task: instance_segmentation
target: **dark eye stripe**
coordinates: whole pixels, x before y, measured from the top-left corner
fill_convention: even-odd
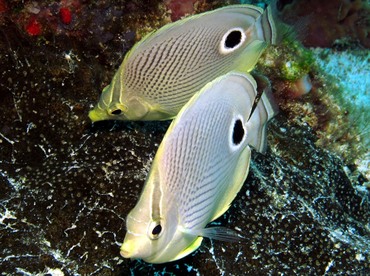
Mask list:
[[[160,185],[159,186],[157,182],[156,185],[153,185],[153,188],[151,200],[151,217],[153,221],[158,221],[161,217],[161,212],[160,207],[162,199],[162,191]],[[158,177],[158,172],[154,170],[153,169],[153,174],[156,174],[155,178],[156,177]]]

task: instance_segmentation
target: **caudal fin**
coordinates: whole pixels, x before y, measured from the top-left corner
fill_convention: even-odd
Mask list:
[[[286,24],[280,19],[277,8],[277,0],[272,0],[265,10],[261,17],[260,24],[257,24],[260,28],[259,32],[263,34],[264,39],[268,44],[277,45],[281,43],[285,38],[290,38],[294,36],[294,28]]]

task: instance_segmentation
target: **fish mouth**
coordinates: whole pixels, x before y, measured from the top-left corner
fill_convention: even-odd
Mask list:
[[[124,258],[131,258],[133,254],[127,250],[123,249],[120,250],[120,255]]]
[[[96,106],[96,107],[89,111],[88,116],[92,122],[94,122],[106,120],[113,119],[108,115],[106,110],[102,109],[98,106]]]
[[[145,259],[149,256],[147,256],[148,252],[142,250],[143,246],[138,240],[134,238],[135,239],[128,238],[126,237],[120,249],[120,254],[123,258],[140,259]],[[144,247],[145,248],[149,247],[148,246],[148,245]]]
[[[88,116],[92,122],[94,122],[102,120],[101,116],[99,115],[99,111],[98,113],[94,108],[93,110],[89,111]]]
[[[149,248],[149,247],[148,243],[145,247],[140,247],[140,243],[138,243],[138,241],[134,239],[128,239],[123,242],[123,243],[120,249],[120,255],[124,258],[137,259],[141,259],[149,263],[155,263],[154,259],[155,261],[156,252],[141,250],[144,248]]]
[[[106,110],[103,110],[99,108],[95,108],[91,110],[90,110],[88,114],[88,116],[92,122],[102,121],[107,120],[129,120],[123,110],[118,113],[111,112],[115,115],[109,115]]]
[[[125,249],[121,248],[120,250],[120,254],[123,258],[130,259],[140,259],[148,263],[162,263],[160,262],[156,262],[155,259],[155,253],[149,256],[143,255],[138,252],[134,251],[132,251],[129,249]]]
[[[135,247],[132,241],[128,240],[123,243],[120,249],[120,255],[125,258],[133,258],[135,256],[135,252],[134,247]]]
[[[123,258],[129,259],[127,258],[134,259],[141,259],[146,262],[149,263],[163,263],[161,262],[156,262],[154,257],[155,254],[150,255],[152,256],[138,256],[138,254],[129,250],[123,249],[121,247],[120,254]]]

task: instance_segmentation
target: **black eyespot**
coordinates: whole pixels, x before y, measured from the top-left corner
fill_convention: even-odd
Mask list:
[[[122,112],[122,110],[118,109],[114,110],[111,112],[111,114],[116,115],[120,115]]]
[[[233,48],[240,44],[240,43],[242,40],[242,34],[240,30],[234,30],[229,33],[225,40],[225,48]]]
[[[234,125],[232,139],[233,139],[233,143],[236,145],[240,144],[240,143],[243,139],[245,133],[242,121],[239,119],[237,120],[236,120]]]
[[[155,226],[152,231],[152,235],[155,236],[159,235],[161,233],[162,229],[161,225],[159,224]]]

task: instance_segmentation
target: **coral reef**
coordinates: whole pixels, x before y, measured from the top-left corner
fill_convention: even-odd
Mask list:
[[[366,0],[356,0],[352,1],[348,0],[328,1],[312,0],[308,1],[302,0],[277,0],[277,7],[284,21],[297,27],[299,33],[305,46],[314,47],[331,47],[335,44],[340,43],[344,40],[351,41],[354,43],[358,43],[364,47],[370,48],[370,39],[369,35],[370,27],[370,3]]]
[[[256,70],[268,76],[274,84],[275,88],[280,95],[278,98],[284,97],[285,98],[294,98],[299,97],[307,93],[311,90],[310,79],[308,75],[314,68],[315,61],[311,52],[305,48],[293,37],[288,37],[278,45],[271,45],[262,55],[256,67]]]
[[[340,129],[342,123],[352,125],[359,111],[366,114],[368,95],[366,89],[357,95],[352,93],[336,97],[343,86],[349,91],[356,81],[350,75],[368,74],[368,52],[338,52],[317,49],[311,53],[297,45],[290,55],[288,50],[277,59],[272,47],[266,54],[263,69],[272,81],[282,111],[271,123],[269,129],[269,149],[265,155],[253,152],[250,174],[243,188],[227,213],[215,222],[240,232],[247,238],[238,244],[205,240],[200,249],[182,260],[164,265],[151,265],[139,261],[122,259],[119,254],[119,248],[125,233],[125,218],[130,209],[135,205],[156,150],[168,126],[169,122],[101,122],[91,125],[87,113],[96,102],[103,87],[108,83],[122,60],[125,53],[139,37],[151,29],[168,21],[168,8],[160,1],[41,1],[0,1],[0,130],[0,271],[4,274],[124,275],[169,274],[207,275],[284,274],[329,274],[370,275],[370,200],[368,180],[355,164],[328,150],[328,145],[345,145],[346,139],[329,140],[330,129]],[[299,98],[283,94],[306,75],[310,76],[313,91]],[[41,26],[41,34],[31,35],[25,28],[33,16]],[[282,67],[290,59],[291,71],[281,72],[268,65],[268,61],[279,60]],[[71,13],[71,23],[60,14],[61,8],[68,8]],[[346,68],[344,79],[334,70],[339,64]],[[364,61],[361,71],[352,67],[361,57]],[[226,2],[211,1],[204,5],[220,5]],[[326,136],[330,142],[319,143]],[[369,156],[362,159],[364,167]],[[350,134],[346,125],[342,131]],[[348,98],[356,105],[348,105]],[[326,76],[329,72],[335,79]]]
[[[273,85],[276,99],[282,112],[293,122],[307,124],[314,130],[319,139],[316,144],[332,151],[342,157],[348,163],[363,163],[364,158],[368,153],[370,142],[367,134],[369,130],[367,123],[370,119],[368,109],[370,105],[370,96],[367,90],[369,80],[365,77],[370,74],[369,70],[370,54],[368,50],[355,50],[340,52],[334,49],[307,49],[291,37],[287,37],[280,45],[270,46],[262,56],[257,65],[256,70],[268,76]],[[362,172],[368,177],[370,168],[363,168]]]
[[[360,171],[365,175],[367,179],[370,179],[370,143],[369,128],[370,114],[369,110],[370,102],[370,93],[368,89],[370,82],[369,76],[370,74],[370,52],[366,50],[337,51],[332,49],[323,49],[315,48],[313,52],[316,58],[317,63],[322,73],[321,77],[323,82],[326,86],[320,89],[320,98],[325,100],[330,109],[335,111],[336,116],[329,122],[328,126],[319,133],[319,137],[323,137],[319,141],[320,145],[333,151],[344,157],[349,161],[357,164]]]
[[[171,12],[171,21],[175,21],[186,15],[194,14],[195,10],[195,4],[199,4],[197,3],[198,1],[197,0],[185,1],[172,0],[168,0],[164,2],[167,7]]]

